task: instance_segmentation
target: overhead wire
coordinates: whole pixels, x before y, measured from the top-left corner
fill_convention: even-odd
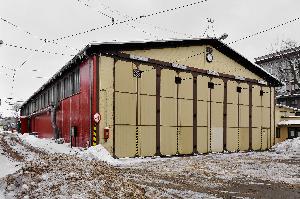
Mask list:
[[[184,8],[200,4],[209,1],[207,0],[200,0],[202,1],[197,1],[192,3],[186,4],[176,7],[164,10],[158,11],[153,13],[142,15],[128,19],[123,20],[112,23],[98,27],[90,29],[85,31],[72,34],[54,39],[51,41],[57,41],[66,39],[81,35],[86,34],[90,32],[96,31],[101,29],[110,27],[116,25],[125,23],[138,20],[144,18],[150,17],[161,14],[173,11]]]

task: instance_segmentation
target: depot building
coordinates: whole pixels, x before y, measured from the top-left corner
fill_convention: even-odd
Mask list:
[[[22,132],[37,132],[39,137],[47,137],[64,138],[66,142],[71,142],[72,146],[81,146],[101,144],[115,157],[157,156],[180,155],[229,151],[266,150],[275,144],[275,108],[274,87],[282,85],[278,80],[217,39],[192,39],[190,40],[177,40],[142,42],[108,43],[92,43],[87,46],[70,61],[24,103],[21,109]]]

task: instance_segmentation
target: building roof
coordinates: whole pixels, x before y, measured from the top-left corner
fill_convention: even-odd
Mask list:
[[[293,111],[300,112],[300,109],[293,107],[288,106],[280,104],[276,104],[276,107],[289,109]]]
[[[100,43],[96,42],[93,42],[89,44],[82,50],[78,53],[68,62],[51,78],[37,91],[26,101],[24,102],[22,106],[24,105],[37,94],[45,89],[50,83],[54,81],[58,78],[66,71],[70,68],[79,64],[85,59],[91,55],[109,51],[110,52],[122,51],[135,50],[142,50],[157,49],[168,48],[183,47],[205,45],[209,45],[215,48],[222,53],[235,61],[244,67],[248,70],[254,73],[263,79],[267,82],[272,86],[282,86],[282,83],[276,78],[259,66],[253,63],[237,52],[219,40],[215,38],[210,38],[202,39],[196,38],[198,39],[176,39],[168,40],[146,41],[118,42],[104,42]]]
[[[299,47],[291,48],[284,50],[272,53],[262,56],[255,58],[254,57],[256,65],[257,64],[261,64],[275,60],[284,58],[288,56],[298,55],[300,52],[300,45]]]
[[[300,118],[297,120],[283,120],[281,121],[276,125],[283,126],[298,125],[300,125]]]

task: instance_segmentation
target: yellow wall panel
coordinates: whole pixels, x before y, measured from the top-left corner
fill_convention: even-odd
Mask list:
[[[121,61],[117,61],[115,67],[115,87],[116,91],[126,92],[135,93],[136,91],[136,82],[137,84],[136,78],[133,77],[133,69],[136,69],[136,66],[133,64],[129,62]]]
[[[249,127],[249,106],[244,106],[240,105],[239,108],[240,109],[239,114],[240,112],[239,119],[240,123],[239,126],[242,127]]]
[[[249,105],[249,85],[245,83],[240,83],[239,85],[242,89],[240,94],[239,92],[239,104],[245,105]]]
[[[139,129],[139,144],[140,146],[139,151],[139,155],[143,157],[146,156],[154,156],[156,152],[156,127],[154,126],[140,126]]]
[[[197,104],[197,126],[206,126],[207,128],[208,122],[208,112],[207,114],[208,108],[208,103],[203,101],[198,101]]]
[[[252,128],[252,149],[255,150],[260,150],[261,148],[261,129],[259,128]]]
[[[238,128],[227,128],[226,148],[227,151],[233,152],[238,150]]]
[[[227,127],[238,127],[238,106],[234,104],[227,104]]]
[[[156,70],[154,67],[145,65],[139,65],[139,70],[143,71],[141,76],[142,77],[138,79],[140,88],[140,93],[143,94],[152,95],[156,95]]]
[[[179,138],[179,153],[182,154],[192,154],[193,152],[193,128],[191,127],[180,127]]]
[[[270,107],[270,88],[268,87],[262,87],[262,89],[264,93],[262,97],[262,106],[266,107]]]
[[[214,152],[222,152],[223,150],[223,128],[221,127],[212,127],[211,130],[211,151]]]
[[[177,85],[175,83],[175,76],[177,76],[176,72],[171,70],[166,69],[162,69],[164,70],[161,70],[161,96],[164,97],[171,97],[176,98],[177,96]]]
[[[160,121],[161,125],[166,126],[176,126],[177,124],[177,100],[172,98],[161,98],[160,101]]]
[[[260,94],[261,87],[256,85],[253,85],[252,88],[252,105],[255,106],[261,106],[261,99],[262,101]]]
[[[178,98],[189,99],[193,99],[193,77],[191,73],[187,73],[181,72],[180,74],[179,72],[179,77],[183,78],[182,79],[181,84],[179,84],[179,89]]]
[[[136,128],[135,126],[121,125],[116,125],[115,140],[115,147],[116,156],[119,157],[134,157],[136,153]]]
[[[224,99],[224,84],[223,80],[215,78],[213,78],[211,82],[215,83],[214,84],[214,89],[211,89],[212,93],[211,91],[211,101],[216,102],[218,102],[223,103]]]
[[[155,125],[156,123],[156,96],[149,96],[141,95],[140,98],[140,120],[139,118],[140,124],[145,125]]]
[[[116,93],[115,96],[115,101],[116,105],[115,109],[116,115],[115,114],[116,124],[126,124],[135,125],[136,123],[136,95],[134,94],[120,93]]]
[[[178,100],[179,106],[178,125],[181,126],[193,126],[193,101],[191,100],[186,100],[180,99]]]
[[[268,131],[269,133],[268,129],[262,129],[262,150],[266,150],[268,147],[269,138],[269,134]]]
[[[161,127],[160,130],[160,136],[161,154],[164,155],[175,155],[177,151],[177,128],[175,127]]]
[[[266,128],[270,128],[270,108],[262,108],[262,127]]]
[[[232,104],[237,104],[238,102],[238,93],[237,91],[238,83],[234,81],[228,81],[227,84],[227,103]]]
[[[218,127],[216,128],[223,127],[223,104],[219,103],[216,103],[212,102],[211,107],[211,115],[212,113],[211,124],[212,128]]]
[[[202,76],[198,75],[197,78],[197,96],[198,100],[207,101],[208,101],[209,97],[209,95],[208,82],[211,80],[208,77],[204,76]]]
[[[239,138],[240,147],[239,147],[241,151],[245,151],[249,150],[249,128],[240,128],[239,131],[240,131]]]
[[[261,127],[262,123],[262,108],[260,107],[252,107],[252,126],[255,127]]]
[[[197,127],[197,151],[200,153],[207,153],[208,151],[208,131],[207,127]]]

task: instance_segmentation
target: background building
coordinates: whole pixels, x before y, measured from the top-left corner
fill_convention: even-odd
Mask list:
[[[194,40],[177,40],[145,42],[109,43],[94,43],[87,46],[56,74],[48,82],[23,104],[21,111],[23,132],[32,131],[37,131],[40,137],[54,137],[56,133],[67,141],[79,146],[84,146],[88,142],[93,145],[100,143],[116,157],[125,157],[167,155],[178,155],[228,151],[265,150],[271,147],[275,142],[275,86],[282,86],[279,81],[256,65],[252,63],[229,47],[216,39],[196,39]]]

